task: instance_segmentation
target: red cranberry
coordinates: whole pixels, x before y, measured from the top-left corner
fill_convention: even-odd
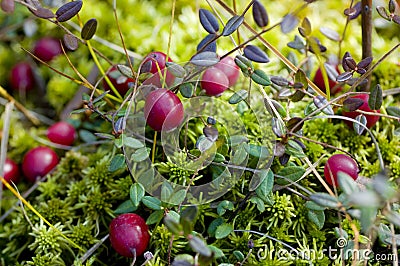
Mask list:
[[[10,83],[13,89],[19,91],[28,91],[34,88],[35,84],[35,80],[33,70],[31,66],[28,62],[20,62],[13,66],[11,70],[10,81]]]
[[[178,96],[171,91],[167,89],[160,88],[156,90],[149,93],[146,98],[144,108],[144,114],[148,125],[156,131],[170,131],[174,129],[180,125],[184,117],[184,109],[182,104]]]
[[[55,57],[61,54],[62,54],[62,50],[60,42],[60,40],[50,37],[46,37],[39,39],[35,44],[33,50],[33,54],[43,61],[45,62],[49,62],[50,61]]]
[[[318,69],[315,74],[313,81],[317,87],[321,89],[321,91],[326,92],[326,89],[322,73],[321,68],[318,68]],[[330,79],[328,75],[329,86],[331,91],[330,90],[331,95],[333,95],[341,91],[342,89],[342,87],[335,87],[337,83],[336,81]],[[339,74],[340,73],[339,70],[338,66],[335,66],[335,67]]]
[[[125,76],[118,70],[117,66],[114,65],[108,70],[107,75],[111,82],[119,93],[120,93],[123,97],[130,88],[130,84],[135,82],[134,78],[129,78]],[[103,79],[103,85],[105,90],[109,90],[113,95],[113,92],[107,83],[105,79]]]
[[[156,51],[157,52],[152,52],[147,55],[144,60],[143,65],[143,69],[153,74],[150,78],[143,82],[145,85],[152,84],[157,87],[161,88],[166,86],[163,85],[171,86],[174,82],[175,78],[172,73],[166,70],[167,55],[165,53]],[[172,62],[172,58],[168,57],[168,62]],[[163,81],[165,76],[165,83]]]
[[[225,57],[216,64],[215,67],[223,71],[227,77],[229,81],[229,87],[233,86],[237,81],[239,77],[240,71],[240,69],[236,64],[233,58],[229,56]]]
[[[134,253],[138,256],[142,255],[145,251],[148,245],[150,239],[150,235],[148,231],[148,227],[145,222],[145,220],[138,215],[133,213],[125,213],[127,214],[122,214],[113,219],[109,227],[109,235],[111,244],[114,249],[121,255],[127,257],[134,257]]]
[[[68,146],[72,145],[75,140],[76,136],[76,131],[74,127],[70,124],[66,122],[62,121],[61,121],[54,124],[47,129],[47,136],[48,138],[51,142],[63,145],[67,145]]]
[[[201,88],[205,90],[206,94],[212,96],[218,96],[222,94],[229,86],[229,82],[228,78],[223,71],[215,67],[210,67],[203,72],[201,83]]]
[[[46,175],[48,173],[58,164],[59,160],[57,155],[51,148],[39,146],[28,151],[25,155],[23,159],[22,165],[22,169],[25,176],[30,182],[35,182],[37,177],[41,177]]]
[[[356,162],[350,157],[344,154],[336,154],[332,156],[327,160],[327,161],[324,168],[324,173],[325,179],[327,183],[333,186],[338,186],[338,180],[337,176],[339,171],[343,172],[347,174],[352,178],[356,180],[358,176],[358,167]]]
[[[6,181],[9,182],[17,183],[19,181],[20,175],[19,165],[12,160],[8,158],[6,158],[6,159],[3,170],[3,176]]]
[[[369,106],[368,107],[369,94],[361,94],[351,97],[354,98],[358,98],[363,100],[364,102],[362,106],[358,109],[363,111],[370,112],[380,113],[380,110],[371,110]],[[371,115],[365,115],[367,122],[366,127],[369,128],[373,127],[376,124],[380,117],[379,116]],[[361,113],[354,111],[350,112],[344,111],[343,110],[342,115],[353,119],[357,117]],[[344,120],[347,125],[351,128],[353,127],[353,123],[349,121],[345,120]]]

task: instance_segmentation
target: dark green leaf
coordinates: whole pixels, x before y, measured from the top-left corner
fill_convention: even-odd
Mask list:
[[[303,88],[307,88],[308,87],[308,83],[306,74],[305,73],[302,69],[298,69],[298,70],[295,75],[295,83],[299,83],[303,84]]]
[[[129,199],[120,204],[114,212],[116,214],[130,213],[135,211],[137,210],[137,206],[134,206],[131,200]]]
[[[351,98],[347,98],[343,103],[343,106],[344,110],[349,112],[357,110],[357,109],[363,105],[364,101],[362,99],[358,98],[354,98],[350,97]]]
[[[295,132],[296,132],[302,129],[304,122],[302,118],[298,117],[292,117],[286,124],[286,126],[289,131],[293,129],[294,131]]]
[[[232,147],[235,147],[243,143],[247,143],[248,142],[248,138],[246,136],[240,135],[235,135],[231,136],[228,140],[228,144]]]
[[[266,10],[264,6],[257,0],[255,1],[254,1],[252,9],[252,15],[255,22],[259,27],[265,27],[268,25],[269,21],[268,15]]]
[[[271,98],[269,102],[267,99],[264,99],[265,106],[270,115],[276,117],[276,115],[272,108],[271,109],[270,102],[281,117],[286,117],[286,114],[287,116],[286,110],[279,102],[272,99]]]
[[[318,109],[313,102],[311,102],[308,104],[307,105],[304,110],[304,115],[306,116],[310,115],[310,114]]]
[[[358,135],[360,135],[364,132],[366,124],[367,124],[367,119],[365,115],[361,114],[357,116],[356,115],[355,120],[358,121],[353,123],[353,127],[355,131]]]
[[[214,15],[213,13],[212,13],[208,10],[204,9],[200,9],[199,12],[199,16],[200,22],[203,27],[207,32],[211,33],[215,33],[219,31],[219,24],[217,19]]]
[[[213,161],[214,162],[220,163],[225,161],[225,157],[221,154],[220,153],[216,153],[214,158]]]
[[[182,189],[175,192],[171,195],[170,200],[169,200],[171,204],[178,205],[180,204],[185,200],[186,196],[186,189]]]
[[[303,158],[306,156],[303,150],[303,149],[297,142],[293,140],[289,140],[287,145],[285,147],[285,152],[289,155],[293,156],[297,158]]]
[[[144,205],[149,208],[153,210],[162,210],[161,201],[157,198],[150,196],[144,196],[141,200]]]
[[[156,224],[160,222],[164,216],[164,211],[162,210],[158,210],[160,211],[155,211],[150,214],[146,221],[146,224],[149,225]]]
[[[267,86],[271,85],[271,82],[268,75],[262,70],[260,69],[256,69],[251,75],[251,79],[256,83],[263,86]]]
[[[167,62],[166,65],[167,68],[170,73],[174,76],[178,78],[183,78],[186,74],[186,70],[180,65],[174,62]]]
[[[248,91],[246,90],[240,90],[236,92],[230,97],[229,102],[231,104],[236,104],[246,99],[248,95]]]
[[[233,210],[234,208],[234,207],[233,203],[227,200],[224,200],[220,202],[217,207],[217,212],[219,216],[223,216],[221,215],[225,214],[226,210]]]
[[[118,170],[124,169],[125,167],[125,156],[122,154],[116,154],[111,160],[109,167],[108,166],[108,171],[110,172],[114,172]]]
[[[237,261],[243,261],[245,257],[242,252],[241,252],[237,250],[235,250],[234,252],[233,250],[233,255],[236,257]]]
[[[251,197],[249,201],[252,203],[256,204],[257,208],[261,214],[262,213],[265,211],[265,204],[263,200],[257,196],[252,196],[254,197]]]
[[[97,28],[97,20],[93,18],[86,22],[82,28],[81,33],[81,38],[84,40],[89,40],[93,37],[96,32]]]
[[[319,230],[320,230],[323,228],[325,221],[325,216],[324,211],[322,211],[308,210],[308,219],[316,225]]]
[[[215,219],[210,223],[210,224],[207,230],[207,233],[210,235],[208,236],[214,237],[218,226],[223,224],[224,223],[224,219],[220,217]]]
[[[174,234],[175,235],[180,235],[182,232],[182,226],[177,222],[175,218],[170,215],[170,213],[168,213],[164,218],[164,223],[170,232]]]
[[[227,36],[231,35],[234,31],[238,29],[238,28],[243,22],[245,17],[236,15],[229,19],[224,28],[222,34],[222,36]]]
[[[396,8],[396,1],[394,0],[389,0],[388,7],[390,13],[394,13]]]
[[[294,94],[289,97],[290,98],[292,102],[298,102],[302,100],[304,98],[305,94],[302,90],[296,90]]]
[[[338,208],[340,203],[337,198],[327,193],[315,193],[311,195],[310,194],[310,199],[320,206],[328,208]]]
[[[237,55],[234,60],[237,66],[239,66],[239,67],[244,75],[247,77],[251,74],[254,69],[254,66],[253,66],[251,61],[245,57],[241,55]]]
[[[325,207],[323,207],[319,205],[312,201],[307,201],[305,205],[308,209],[316,211],[321,211],[325,210]]]
[[[268,158],[270,155],[270,153],[267,147],[253,144],[250,144],[245,146],[246,150],[248,153],[250,155],[257,158],[264,159]]]
[[[387,113],[392,116],[399,117],[400,119],[400,108],[398,107],[392,106],[388,106],[386,109]]]
[[[138,206],[141,200],[145,194],[145,190],[143,186],[139,183],[135,183],[131,185],[130,192],[130,198],[134,205],[134,206]]]
[[[179,90],[183,97],[187,98],[191,98],[193,96],[194,92],[194,87],[192,83],[184,83],[180,85],[179,86]]]
[[[259,197],[266,202],[268,202],[268,197],[272,191],[274,183],[274,175],[272,171],[270,170],[262,170],[256,175],[259,175],[261,180],[262,180],[260,184],[256,189],[255,191],[258,197]]]
[[[289,180],[293,182],[295,182],[299,180],[304,174],[305,173],[305,169],[303,167],[297,166],[287,166],[279,171],[277,174],[279,176],[286,177],[284,178],[278,178],[274,181],[278,184],[281,185],[285,185],[290,184]]]
[[[213,52],[215,53],[217,48],[216,41],[216,34],[210,34],[206,36],[206,37],[202,39],[198,45],[196,50],[199,51],[206,51]]]
[[[244,56],[250,60],[255,62],[262,63],[268,63],[269,61],[267,54],[258,47],[254,45],[247,45],[244,49]]]
[[[182,210],[181,214],[180,215],[180,224],[181,224],[183,228],[184,234],[188,235],[189,234],[193,231],[194,225],[197,218],[198,213],[198,209],[197,207],[193,205],[194,206],[188,206]]]
[[[148,158],[149,154],[148,155],[148,151],[146,147],[145,147],[137,149],[132,155],[131,158],[134,162],[139,162],[143,161]]]
[[[214,52],[206,51],[197,54],[192,57],[190,61],[193,64],[197,66],[208,67],[212,66],[216,64],[220,61],[219,56]]]
[[[383,99],[382,93],[383,94],[381,86],[378,84],[371,90],[368,101],[368,106],[369,106],[371,110],[379,110],[382,105]]]
[[[224,224],[219,225],[216,230],[215,233],[215,238],[217,239],[221,239],[227,237],[232,231],[233,233],[233,227],[232,225],[227,223],[222,223]]]
[[[64,22],[70,19],[76,15],[78,14],[81,9],[83,4],[82,1],[71,1],[73,2],[68,2],[60,7],[56,12],[57,21],[62,22]]]
[[[166,182],[163,182],[161,189],[161,201],[168,202],[173,192],[173,189],[170,183],[165,181]]]
[[[212,256],[212,252],[211,251],[206,244],[204,240],[197,236],[190,236],[192,237],[188,237],[190,247],[191,247],[194,252],[198,253],[203,256],[207,257],[211,257]]]
[[[91,132],[87,130],[83,129],[82,129],[80,130],[79,131],[79,135],[82,140],[87,143],[89,143],[97,141],[97,137]]]

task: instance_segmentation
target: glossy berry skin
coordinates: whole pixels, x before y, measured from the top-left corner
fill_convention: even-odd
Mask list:
[[[19,165],[12,160],[8,158],[6,158],[6,159],[3,170],[3,176],[6,181],[9,182],[17,183],[19,181],[20,175]]]
[[[313,81],[315,85],[319,88],[325,93],[326,93],[326,89],[322,73],[321,68],[318,68],[318,69],[315,74]],[[342,89],[342,87],[335,87],[337,83],[336,81],[332,80],[328,77],[331,96],[341,91]],[[335,66],[335,67],[339,74],[340,73],[339,70],[338,66]]]
[[[113,219],[109,227],[109,235],[111,244],[115,251],[121,255],[127,257],[134,257],[133,249],[136,251],[136,256],[142,255],[145,251],[148,245],[150,239],[150,235],[148,231],[148,227],[145,222],[145,220],[138,215],[133,213],[126,213],[120,215]]]
[[[169,56],[167,61],[167,55],[162,52],[156,51],[148,54],[145,58],[143,62],[143,68],[154,75],[149,78],[142,83],[146,85],[151,84],[159,88],[166,86],[164,85],[171,86],[176,78],[170,72],[165,69],[167,62],[172,62],[172,60]],[[163,82],[164,76],[165,78],[165,82]],[[160,70],[159,72],[158,67]]]
[[[332,156],[331,156],[327,161],[324,168],[324,173],[325,179],[327,183],[333,186],[338,186],[338,172],[340,171],[345,173],[355,180],[357,179],[358,175],[358,167],[356,162],[350,157],[344,154],[336,154]]]
[[[39,146],[28,151],[23,158],[22,167],[23,174],[24,174],[28,181],[32,182],[36,181],[37,177],[43,177],[53,169],[58,163],[59,159],[56,153],[51,149],[47,147]]]
[[[219,69],[215,67],[210,67],[203,72],[201,83],[201,88],[205,90],[206,94],[210,96],[218,96],[222,94],[229,86],[229,80],[225,73]]]
[[[51,37],[46,37],[39,39],[35,44],[33,50],[33,54],[40,59],[45,62],[49,62],[50,61],[57,56],[63,53],[62,50],[61,45],[59,40]]]
[[[380,110],[371,110],[368,105],[369,95],[370,94],[360,94],[352,97],[353,98],[358,98],[363,100],[364,102],[362,106],[357,109],[364,111],[369,112],[381,113],[380,112]],[[373,127],[376,124],[380,117],[379,116],[369,115],[365,115],[367,122],[366,127],[369,128]],[[349,112],[343,111],[342,114],[344,116],[355,119],[360,113],[355,111]],[[353,123],[350,121],[344,120],[347,125],[351,128],[353,128]]]
[[[70,124],[66,122],[62,121],[61,121],[54,124],[47,129],[47,136],[50,141],[54,143],[68,146],[72,145],[76,138],[76,131],[74,127]]]
[[[228,56],[226,57],[225,57],[217,63],[214,67],[218,68],[218,69],[222,70],[227,77],[229,81],[229,87],[235,85],[239,77],[240,73],[240,69],[235,63],[233,58],[229,56]]]
[[[13,89],[17,91],[28,91],[33,89],[35,85],[35,80],[33,70],[31,66],[28,62],[20,62],[13,66],[11,70],[10,79],[10,84]]]
[[[148,125],[156,131],[170,131],[174,129],[180,125],[183,120],[184,116],[184,109],[182,104],[179,98],[171,91],[167,89],[160,88],[153,91],[148,94],[145,101],[144,110],[144,115],[146,119]]]
[[[113,65],[107,72],[107,77],[108,77],[115,88],[122,96],[124,96],[130,88],[130,84],[132,86],[135,81],[135,79],[124,76],[117,68],[117,66]],[[105,79],[103,79],[102,82],[105,90],[109,90],[111,94],[114,94],[110,87],[107,83]]]

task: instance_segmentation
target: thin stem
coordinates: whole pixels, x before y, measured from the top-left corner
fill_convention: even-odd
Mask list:
[[[362,58],[372,57],[372,27],[373,29],[372,20],[372,0],[362,0],[362,14],[361,12],[362,18]],[[368,80],[368,82],[363,86],[363,90],[365,91],[369,91],[370,89],[371,81],[370,76],[367,76]]]

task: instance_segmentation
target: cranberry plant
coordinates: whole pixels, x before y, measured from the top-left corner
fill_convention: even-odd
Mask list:
[[[43,38],[33,44],[33,49],[23,48],[32,61],[18,64],[12,69],[8,92],[1,87],[1,95],[16,106],[33,125],[49,121],[28,111],[30,92],[41,87],[32,65],[38,64],[50,73],[68,81],[65,86],[80,86],[59,113],[59,117],[73,117],[71,124],[59,122],[48,128],[44,134],[57,152],[32,142],[33,150],[25,149],[21,168],[26,180],[36,184],[23,195],[32,199],[33,206],[25,202],[22,208],[11,204],[0,220],[13,222],[0,227],[0,244],[4,246],[2,263],[27,262],[31,265],[61,264],[88,265],[98,263],[113,265],[128,261],[145,265],[241,265],[309,263],[354,265],[359,262],[381,264],[374,254],[391,255],[390,263],[397,266],[400,222],[397,187],[400,176],[399,154],[399,90],[387,85],[386,79],[378,76],[385,63],[395,67],[389,60],[400,43],[374,56],[371,22],[372,12],[395,26],[399,23],[397,2],[391,0],[384,6],[373,8],[370,1],[345,1],[336,7],[343,16],[341,33],[308,17],[307,12],[328,1],[299,1],[297,9],[288,7],[284,17],[277,17],[269,8],[285,5],[258,0],[229,4],[219,0],[207,1],[196,8],[196,26],[203,30],[200,38],[193,38],[180,50],[187,58],[177,53],[171,56],[172,47],[183,44],[173,42],[176,2],[172,6],[166,49],[139,47],[127,43],[130,34],[122,30],[123,23],[116,0],[110,5],[117,27],[112,29],[120,40],[102,47],[95,41],[108,39],[102,24],[103,17],[85,18],[84,1],[72,1],[52,7],[38,1],[18,2],[2,0],[2,9],[12,15],[20,4],[35,17],[56,29],[61,39]],[[362,39],[357,47],[345,43],[354,43],[349,27],[362,25]],[[27,244],[16,250],[24,234],[30,236]],[[0,162],[5,160],[7,144],[2,142]],[[21,199],[5,177],[1,179],[8,189]],[[333,257],[324,251],[334,247],[341,252]],[[95,66],[88,72],[86,61],[77,63],[73,60],[86,60]],[[14,125],[4,122],[5,132]],[[357,255],[369,250],[368,257]],[[130,50],[143,51],[143,57]]]

